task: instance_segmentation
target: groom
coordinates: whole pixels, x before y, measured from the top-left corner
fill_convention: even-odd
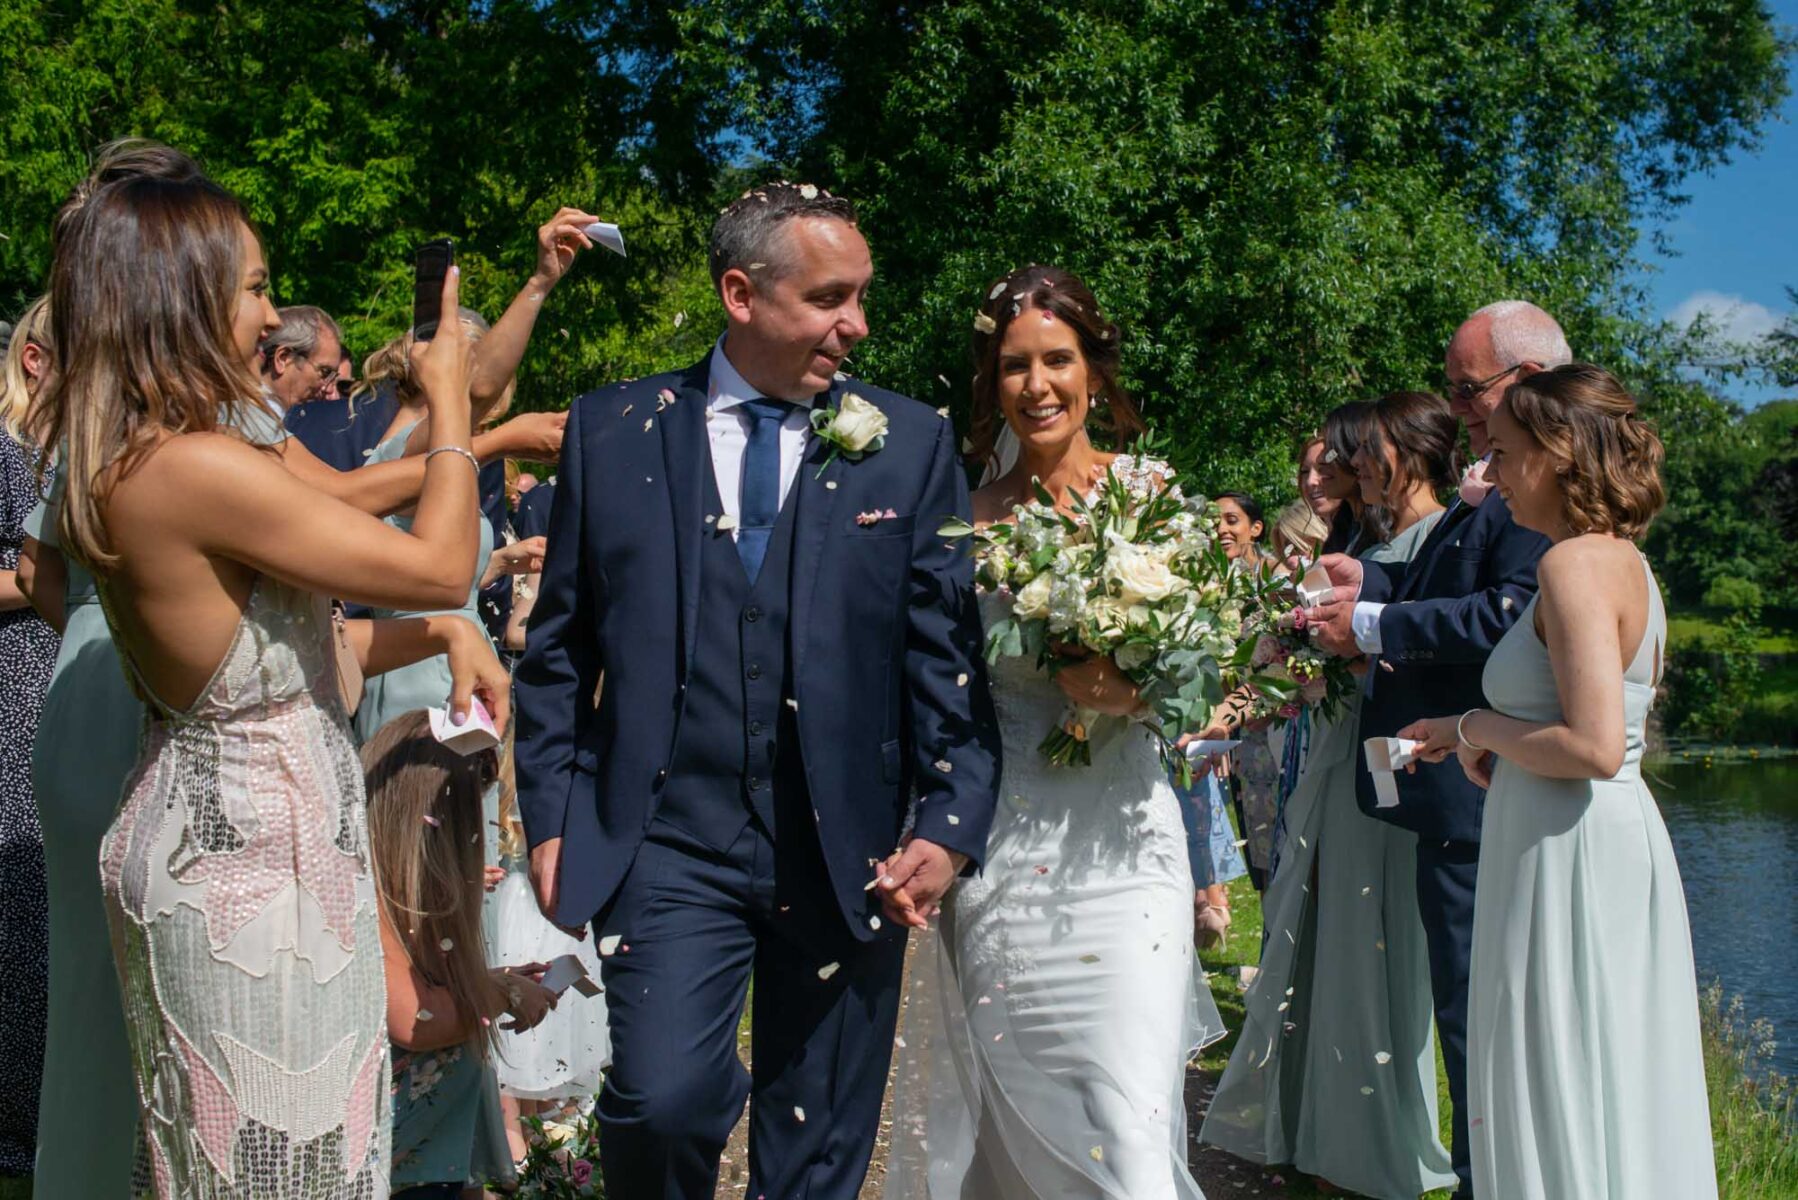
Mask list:
[[[601,954],[614,1060],[597,1106],[606,1194],[632,1200],[711,1197],[722,1147],[751,1096],[749,1196],[850,1200],[862,1185],[877,1127],[896,1022],[906,927],[922,924],[955,879],[980,863],[996,797],[999,740],[980,655],[981,633],[968,554],[936,535],[943,518],[970,512],[950,422],[928,407],[848,378],[838,371],[867,330],[862,308],[873,266],[851,205],[813,187],[777,183],[744,194],[714,224],[709,261],[728,327],[709,355],[684,371],[593,391],[574,402],[566,431],[542,583],[517,681],[517,790],[540,904],[563,927],[593,923]],[[753,973],[752,1074],[739,1063],[736,1034]]]

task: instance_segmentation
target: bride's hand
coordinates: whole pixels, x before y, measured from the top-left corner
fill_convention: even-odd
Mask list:
[[[1053,676],[1055,682],[1072,703],[1102,714],[1127,717],[1136,714],[1141,706],[1140,690],[1116,665],[1108,656],[1093,655],[1070,659],[1065,656]]]

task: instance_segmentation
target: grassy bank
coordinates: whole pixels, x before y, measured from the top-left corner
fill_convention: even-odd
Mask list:
[[[1761,635],[1754,642],[1760,665],[1759,680],[1729,723],[1726,741],[1738,745],[1768,745],[1789,746],[1798,744],[1798,611],[1770,608],[1761,614]],[[1669,663],[1683,651],[1719,652],[1724,645],[1726,614],[1717,610],[1695,609],[1669,614]],[[1691,732],[1669,727],[1665,733],[1676,738]],[[1679,705],[1673,702],[1666,707],[1677,710]]]

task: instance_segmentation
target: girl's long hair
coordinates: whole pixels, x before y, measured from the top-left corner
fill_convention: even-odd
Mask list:
[[[411,966],[432,984],[449,991],[460,1014],[480,1014],[488,1009],[494,988],[488,974],[482,928],[484,845],[482,795],[498,771],[492,751],[463,757],[433,738],[426,712],[414,710],[386,723],[360,751],[367,787],[368,828],[381,907]],[[484,1057],[493,1041],[490,1026],[472,1040]]]
[[[241,406],[258,403],[259,380],[234,347],[233,323],[242,271],[242,230],[249,225],[243,206],[229,193],[207,180],[129,177],[99,188],[59,228],[50,284],[50,342],[57,348],[56,365],[40,389],[25,431],[40,448],[59,447],[67,485],[59,526],[63,548],[102,571],[117,564],[102,516],[110,486],[136,466],[164,433],[210,432],[233,424]]]

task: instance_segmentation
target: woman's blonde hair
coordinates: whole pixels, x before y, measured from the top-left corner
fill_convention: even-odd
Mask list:
[[[28,344],[39,346],[48,357],[50,348],[48,310],[48,296],[33,301],[22,313],[13,329],[5,356],[3,370],[0,374],[0,428],[15,438],[22,437],[27,417],[27,411],[33,399],[33,386],[24,366],[25,350]]]
[[[360,378],[353,389],[351,397],[352,408],[366,396],[372,395],[383,385],[387,385],[402,404],[410,405],[424,402],[423,390],[413,374],[410,353],[412,335],[408,331],[393,338],[365,358]],[[477,311],[464,306],[458,310],[470,345],[476,345],[491,328],[489,322]],[[498,402],[483,416],[481,428],[485,429],[501,420],[509,409],[516,391],[516,378],[508,386]]]
[[[1329,526],[1302,499],[1290,503],[1281,510],[1275,521],[1273,544],[1276,557],[1283,559],[1293,554],[1306,559],[1314,558],[1329,532]]]
[[[387,722],[360,751],[366,779],[369,836],[381,908],[411,966],[431,984],[449,990],[459,1014],[477,1015],[492,1009],[495,986],[488,973],[482,927],[484,848],[482,795],[497,773],[492,751],[463,757],[433,738],[425,711],[412,711]],[[484,1057],[492,1041],[490,1026],[472,1040]]]
[[[1610,533],[1631,540],[1638,540],[1667,501],[1659,470],[1665,457],[1663,444],[1652,426],[1639,415],[1635,400],[1618,379],[1600,367],[1583,363],[1572,363],[1528,375],[1508,389],[1502,405],[1553,461],[1564,497],[1564,517],[1571,534]]]
[[[97,570],[117,565],[102,518],[108,488],[154,447],[159,433],[209,432],[235,424],[239,407],[258,403],[259,380],[235,347],[233,327],[242,267],[242,231],[250,223],[238,199],[208,180],[129,177],[96,189],[59,229],[51,272],[49,333],[58,358],[27,418],[27,435],[40,447],[58,447],[67,488],[59,525],[63,548]]]

